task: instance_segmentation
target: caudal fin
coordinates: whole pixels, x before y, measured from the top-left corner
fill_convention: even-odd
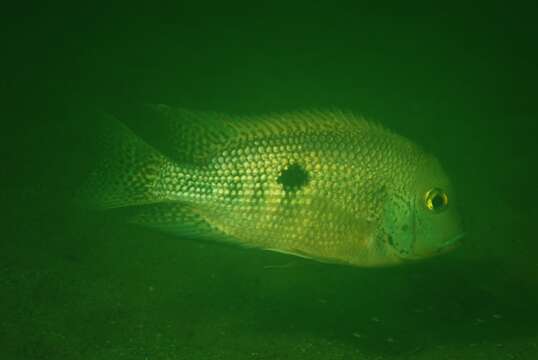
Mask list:
[[[138,137],[124,124],[111,115],[101,115],[99,122],[101,129],[101,134],[95,141],[98,145],[98,164],[91,173],[79,193],[80,203],[87,207],[99,209],[106,209],[155,203],[162,200],[158,194],[153,190],[166,159]]]

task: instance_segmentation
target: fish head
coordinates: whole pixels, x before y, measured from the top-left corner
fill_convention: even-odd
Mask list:
[[[434,157],[428,155],[421,161],[412,177],[413,181],[409,185],[396,188],[389,196],[385,204],[383,226],[385,241],[393,255],[403,261],[408,260],[419,260],[445,253],[455,248],[459,243],[464,234],[459,215],[456,206],[456,197],[448,177],[439,163]]]

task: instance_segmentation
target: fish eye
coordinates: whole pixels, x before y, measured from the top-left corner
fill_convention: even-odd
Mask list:
[[[444,210],[448,207],[448,196],[446,192],[438,188],[434,188],[425,193],[425,205],[428,210],[438,213]]]

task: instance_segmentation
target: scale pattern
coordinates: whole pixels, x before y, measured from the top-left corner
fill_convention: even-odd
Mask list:
[[[413,180],[414,172],[422,156],[421,151],[406,139],[365,121],[331,122],[340,126],[305,126],[301,118],[287,119],[284,115],[281,122],[262,120],[253,121],[246,127],[252,131],[237,131],[200,165],[180,166],[170,161],[163,166],[159,180],[155,184],[155,191],[163,198],[188,204],[192,211],[212,229],[246,246],[254,246],[316,259],[323,261],[368,265],[369,261],[384,255],[382,220],[384,200],[393,193],[406,192]],[[303,176],[303,182],[287,184],[282,182],[287,171],[296,172]],[[259,123],[271,124],[270,131],[254,131]],[[286,123],[296,126],[280,126]]]

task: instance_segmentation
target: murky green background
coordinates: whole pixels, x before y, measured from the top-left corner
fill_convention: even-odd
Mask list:
[[[449,2],[404,4],[364,1],[353,5],[307,2],[261,4],[253,1],[240,4],[220,3],[156,5],[39,4],[4,8],[1,33],[2,139],[0,274],[0,358],[5,359],[400,359],[538,359],[538,242],[536,237],[537,197],[536,169],[538,54],[536,48],[536,6],[528,4],[486,2],[471,4]],[[112,110],[129,103],[161,102],[191,108],[243,114],[314,108],[340,107],[371,116],[430,150],[440,158],[457,187],[468,236],[463,247],[448,256],[401,268],[363,269],[320,264],[277,254],[189,241],[126,225],[104,214],[87,213],[71,204],[71,195],[90,167],[92,143],[97,135],[86,112],[94,108]]]

